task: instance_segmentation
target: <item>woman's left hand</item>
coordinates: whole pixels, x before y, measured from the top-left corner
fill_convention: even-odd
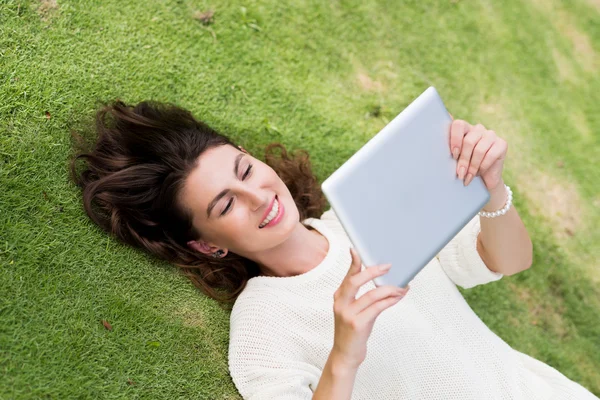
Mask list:
[[[473,177],[480,175],[490,193],[502,182],[502,176],[503,168],[508,146],[505,140],[497,136],[493,130],[487,130],[483,125],[479,124],[474,126],[463,120],[453,120],[450,131],[450,148],[455,161],[458,157],[457,172],[459,179],[464,180],[465,187],[472,181]]]

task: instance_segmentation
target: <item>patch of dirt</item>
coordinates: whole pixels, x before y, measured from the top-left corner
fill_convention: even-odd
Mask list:
[[[563,317],[565,310],[564,301],[559,297],[554,297],[557,302],[550,302],[538,296],[532,296],[528,288],[521,287],[511,282],[509,285],[511,289],[522,304],[526,305],[529,315],[528,319],[530,324],[549,330],[562,339],[571,333],[572,329],[569,323]]]
[[[42,21],[48,21],[55,14],[59,7],[56,0],[40,0],[37,9],[38,14],[39,14]]]
[[[574,23],[566,12],[561,12],[558,19],[555,22],[558,29],[567,37],[571,40],[574,50],[574,54],[576,59],[587,72],[594,72],[598,67],[597,55],[591,43],[589,36],[585,33],[577,29]]]
[[[554,61],[559,73],[559,77],[561,81],[569,81],[573,82],[577,81],[577,75],[570,60],[566,57],[557,49],[553,49],[552,54]]]
[[[549,2],[546,0],[531,0],[531,3],[535,6],[541,9],[547,9],[549,5]]]
[[[527,200],[531,213],[548,222],[553,228],[555,235],[560,242],[567,240],[577,233],[579,229],[584,228],[586,205],[579,196],[578,188],[576,184],[557,177],[552,173],[541,170],[533,162],[536,152],[533,144],[523,132],[529,132],[531,129],[508,113],[501,103],[488,102],[480,104],[479,111],[486,128],[496,131],[497,135],[507,141],[508,145],[507,159],[506,163],[510,168],[515,181],[514,184]],[[586,121],[584,117],[575,115],[573,123],[582,124]],[[580,125],[581,129],[585,129],[585,125]]]
[[[383,85],[381,82],[374,80],[368,75],[364,73],[359,73],[357,76],[358,81],[361,88],[367,91],[371,91],[380,92],[383,90]]]
[[[559,240],[561,242],[568,239],[577,233],[582,224],[583,212],[585,205],[579,197],[577,185],[573,183],[560,179],[550,173],[536,169],[530,169],[528,170],[522,170],[516,177],[518,181],[517,185],[529,202],[532,214],[549,221],[554,228],[554,232]]]
[[[591,6],[595,7],[598,12],[600,12],[600,0],[588,0],[588,2]]]
[[[574,57],[586,72],[594,72],[599,68],[600,64],[599,57],[592,45],[589,36],[585,33],[580,31],[577,27],[576,21],[570,13],[562,9],[562,5],[555,0],[531,0],[532,4],[547,16],[557,30],[571,41],[573,48]],[[600,10],[600,0],[587,0],[592,4]]]
[[[205,326],[205,322],[203,316],[201,312],[195,309],[190,308],[188,304],[182,303],[177,306],[177,308],[174,308],[172,312],[175,317],[181,318],[185,326],[194,327],[201,327]]]

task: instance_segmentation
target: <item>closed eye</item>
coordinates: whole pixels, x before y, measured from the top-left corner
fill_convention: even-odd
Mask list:
[[[250,164],[247,170],[244,174],[242,178],[243,181],[246,177],[247,177],[251,170],[251,169],[253,166],[254,165]]]
[[[233,198],[231,198],[227,204],[226,208],[223,211],[220,215],[222,216],[223,215],[228,212],[228,211],[231,207],[233,200]],[[242,180],[246,180],[244,179],[249,175],[251,170],[253,166],[251,163],[242,177]]]

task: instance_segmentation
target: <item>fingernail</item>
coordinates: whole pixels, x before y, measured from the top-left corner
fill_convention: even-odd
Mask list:
[[[379,266],[379,269],[382,271],[386,271],[390,269],[391,268],[391,264],[386,264]]]
[[[462,165],[459,169],[458,174],[459,179],[462,180],[463,180],[465,171],[465,167],[463,166]]]
[[[458,158],[459,150],[456,146],[453,150],[453,158],[456,160]]]
[[[471,181],[473,177],[473,175],[469,173],[466,178],[465,182],[465,186],[467,186]]]

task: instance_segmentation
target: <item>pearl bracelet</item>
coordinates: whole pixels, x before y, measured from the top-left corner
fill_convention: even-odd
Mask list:
[[[508,196],[507,201],[505,205],[502,209],[492,212],[480,211],[478,215],[489,218],[494,218],[498,216],[506,214],[510,207],[512,202],[512,192],[509,186],[505,184],[504,185],[508,193]]]

